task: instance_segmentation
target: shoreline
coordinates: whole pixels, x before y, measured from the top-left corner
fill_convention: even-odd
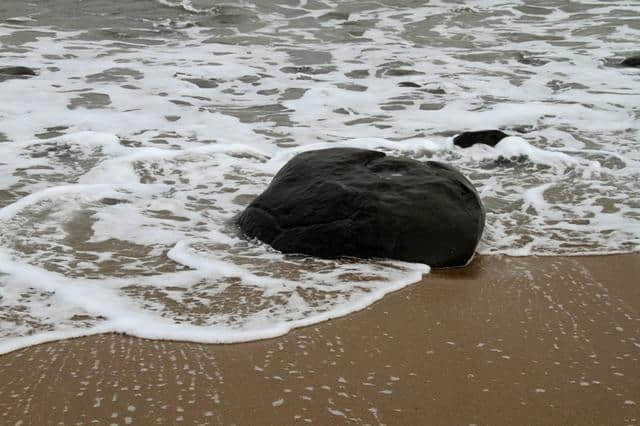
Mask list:
[[[0,355],[0,419],[3,424],[107,421],[119,424],[160,423],[239,423],[283,424],[302,423],[439,424],[618,424],[640,423],[640,287],[635,284],[640,273],[640,253],[619,255],[555,257],[477,256],[468,267],[431,271],[423,280],[391,293],[365,309],[346,316],[295,329],[280,337],[244,343],[212,344],[150,340],[110,333],[46,343]]]

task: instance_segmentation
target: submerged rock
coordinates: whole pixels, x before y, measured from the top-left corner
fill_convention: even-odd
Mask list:
[[[409,159],[387,156],[382,152],[349,148],[333,148],[302,153],[290,160],[276,175],[267,189],[248,206],[238,219],[239,226],[246,236],[258,239],[285,253],[299,253],[328,258],[344,256],[389,258],[413,262],[421,262],[436,267],[449,267],[466,265],[472,257],[483,231],[485,216],[484,209],[475,188],[462,174],[450,166],[436,162],[421,162]]]
[[[633,56],[635,57],[631,57],[624,59],[621,63],[622,66],[635,67],[640,67],[640,56]]]
[[[485,144],[493,147],[504,138],[510,136],[499,130],[482,130],[478,131],[463,132],[452,140],[454,144],[463,148],[467,148],[476,144]]]
[[[27,67],[21,66],[15,66],[11,67],[0,67],[0,82],[13,78],[25,78],[36,75],[36,72],[32,69]]]

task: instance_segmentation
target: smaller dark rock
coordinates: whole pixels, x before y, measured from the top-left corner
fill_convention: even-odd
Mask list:
[[[398,85],[401,87],[415,88],[419,88],[422,86],[418,84],[413,82],[407,81],[404,82],[400,82]]]
[[[13,67],[0,67],[0,82],[11,79],[22,79],[37,75],[33,69],[27,67],[19,66]]]
[[[476,144],[485,144],[493,147],[504,138],[509,136],[509,135],[499,130],[482,130],[478,131],[464,132],[453,138],[454,145],[466,148]]]
[[[22,76],[26,75],[31,76],[35,76],[36,74],[34,70],[30,68],[22,66],[16,66],[14,67],[4,67],[0,68],[0,74],[18,76]]]
[[[640,56],[636,56],[627,58],[623,61],[622,61],[620,65],[624,66],[633,67],[640,67]]]

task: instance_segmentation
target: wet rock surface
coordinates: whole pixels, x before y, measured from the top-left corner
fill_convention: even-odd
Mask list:
[[[285,253],[299,253],[328,258],[351,256],[368,258],[377,257],[425,263],[433,267],[449,267],[466,265],[472,257],[483,231],[485,216],[484,209],[475,188],[460,172],[445,164],[431,161],[423,162],[402,158],[387,156],[383,152],[349,148],[334,148],[301,153],[288,162],[276,175],[267,189],[248,206],[238,219],[239,226],[246,236],[258,239]]]

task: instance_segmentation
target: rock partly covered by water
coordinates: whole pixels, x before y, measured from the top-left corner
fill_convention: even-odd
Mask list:
[[[631,57],[627,58],[621,62],[622,67],[623,66],[636,67],[640,67],[640,56],[633,56],[635,57]]]
[[[449,267],[465,265],[472,257],[484,229],[485,212],[474,186],[459,172],[450,166],[436,162],[421,162],[409,159],[387,156],[383,152],[349,148],[333,148],[302,153],[290,160],[276,175],[267,189],[249,205],[239,218],[239,225],[243,233],[249,237],[258,239],[285,253],[300,253],[329,258],[343,256],[392,258],[405,261],[426,263],[434,267]]]
[[[504,138],[509,136],[509,135],[499,130],[482,130],[478,131],[474,131],[464,132],[453,138],[453,144],[463,148],[467,148],[476,144],[485,144],[493,147]]]
[[[6,80],[13,78],[25,78],[36,75],[36,72],[32,69],[27,67],[21,66],[13,66],[11,67],[0,67],[0,82]]]

